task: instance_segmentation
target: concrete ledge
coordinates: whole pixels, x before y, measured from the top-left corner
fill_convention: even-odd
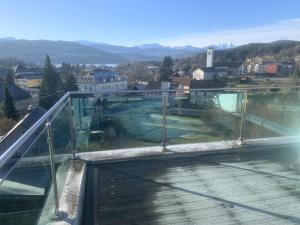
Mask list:
[[[39,220],[39,224],[43,225],[47,224],[60,225],[79,225],[81,221],[82,210],[84,198],[84,194],[86,174],[86,163],[80,160],[70,160],[68,162],[67,175],[60,178],[60,174],[58,169],[57,175],[57,179],[60,180],[65,178],[65,182],[63,186],[58,188],[60,195],[59,204],[60,218],[54,220],[54,211],[55,207],[54,201],[53,188],[52,186],[50,190],[43,210]]]
[[[80,159],[93,163],[93,162],[97,162],[111,160],[121,160],[137,158],[153,156],[165,156],[178,155],[192,153],[204,154],[221,153],[231,153],[237,151],[253,151],[262,150],[262,148],[269,148],[273,146],[277,147],[281,145],[291,145],[300,144],[300,136],[290,136],[288,137],[279,137],[269,138],[251,139],[247,140],[244,145],[238,145],[236,141],[207,142],[203,143],[169,145],[167,151],[163,152],[161,147],[157,146],[153,147],[131,148],[125,149],[110,150],[100,151],[79,153],[78,155]]]
[[[84,197],[85,184],[86,174],[86,163],[80,160],[72,160],[71,163],[66,180],[63,191],[61,194],[61,197],[59,201],[60,205],[59,211],[62,213],[62,218],[52,223],[54,225],[78,225],[81,223]]]

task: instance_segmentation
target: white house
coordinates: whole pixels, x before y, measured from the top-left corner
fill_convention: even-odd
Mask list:
[[[97,70],[95,71],[90,73],[86,75],[79,78],[78,82],[80,91],[103,91],[110,90],[108,91],[124,90],[128,89],[128,82],[126,77],[121,76],[114,72],[109,70]]]
[[[210,80],[214,79],[215,71],[213,67],[205,67],[207,68],[198,69],[193,72],[193,79],[198,80]]]

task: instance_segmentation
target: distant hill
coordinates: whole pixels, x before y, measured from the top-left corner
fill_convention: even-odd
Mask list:
[[[119,46],[115,45],[111,45],[103,43],[99,43],[82,40],[79,41],[79,43],[83,45],[89,46],[97,49],[103,51],[119,54],[131,60],[141,61],[154,60],[161,60],[163,57],[168,55],[174,58],[181,58],[195,55],[206,51],[206,47],[202,48],[192,47],[194,46],[175,47],[163,46],[155,43],[136,46],[130,47]],[[217,46],[213,46],[217,49],[221,49],[233,47],[230,45],[222,44]]]
[[[215,52],[215,59],[218,61],[224,60],[235,61],[239,61],[237,60],[243,61],[247,58],[249,58],[259,56],[273,56],[278,59],[286,57],[294,57],[299,54],[300,54],[300,41],[283,40],[279,40],[281,41],[277,41],[268,43],[253,43],[245,45],[240,46],[235,48],[224,51],[220,50]]]
[[[53,62],[58,63],[66,62],[84,64],[100,64],[109,63],[111,64],[128,62],[128,59],[118,54],[107,52],[74,42],[60,41],[36,40],[16,40],[12,38],[5,38],[0,40],[0,59],[9,58],[15,58],[23,61],[27,63],[43,63],[45,58],[46,54],[50,55]]]
[[[94,42],[83,40],[76,42],[60,41],[38,40],[19,40],[12,37],[6,37],[4,38],[0,38],[0,59],[9,58],[15,58],[23,61],[27,63],[43,63],[46,54],[50,55],[54,63],[59,63],[66,62],[84,64],[114,64],[125,63],[131,61],[154,61],[152,60],[160,61],[164,56],[169,55],[175,58],[182,58],[196,55],[205,51],[207,47],[199,48],[191,46],[175,47],[163,46],[155,43],[129,47]],[[231,44],[222,44],[214,46],[215,49],[225,49],[233,47]]]

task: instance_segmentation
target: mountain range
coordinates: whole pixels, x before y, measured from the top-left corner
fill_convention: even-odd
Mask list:
[[[200,48],[191,46],[175,47],[163,46],[155,43],[129,47],[93,42],[85,40],[80,40],[75,42],[65,41],[35,40],[16,39],[12,37],[6,37],[4,38],[0,38],[0,59],[7,58],[15,58],[28,63],[43,63],[46,54],[49,54],[54,63],[59,63],[66,62],[82,64],[113,64],[124,63],[132,61],[138,61],[161,60],[164,56],[169,55],[175,58],[181,58],[195,55],[204,52],[207,47]],[[233,44],[221,44],[213,46],[216,49],[225,49],[232,48]]]

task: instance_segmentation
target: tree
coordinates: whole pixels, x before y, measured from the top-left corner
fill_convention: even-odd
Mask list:
[[[17,120],[19,116],[18,114],[18,110],[17,112],[14,101],[10,93],[8,88],[8,84],[5,84],[3,90],[4,98],[4,102],[2,108],[2,109],[4,116],[5,117],[9,119]]]
[[[5,80],[6,84],[10,85],[14,85],[15,84],[14,79],[14,75],[12,70],[9,70],[5,78]]]
[[[79,88],[78,88],[76,79],[75,78],[73,74],[70,74],[65,77],[64,86],[66,92],[71,91],[78,91]]]
[[[298,79],[299,77],[300,79],[300,70],[299,66],[296,66],[295,70],[294,71],[294,77]]]
[[[63,85],[66,92],[71,91],[78,91],[77,81],[76,80],[73,74],[73,69],[70,63],[63,63],[62,65],[62,69],[61,76],[63,80]]]
[[[67,76],[71,75],[72,73],[72,67],[70,63],[62,63],[61,70],[61,77],[64,82],[67,78]]]
[[[62,82],[54,67],[51,62],[49,55],[47,55],[45,60],[44,69],[44,74],[40,89],[39,96],[39,105],[45,108],[46,109],[48,109],[56,103],[63,93],[63,87]]]
[[[163,60],[162,65],[160,67],[160,81],[170,81],[171,77],[173,73],[173,61],[171,57],[172,56],[165,56]]]

